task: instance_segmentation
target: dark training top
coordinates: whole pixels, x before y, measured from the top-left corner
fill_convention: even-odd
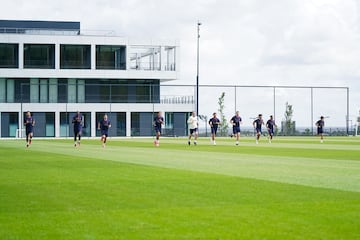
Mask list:
[[[271,120],[269,119],[266,124],[267,128],[271,129],[272,130],[273,129],[275,125],[275,121],[273,120]]]
[[[325,124],[323,120],[318,120],[316,123],[317,127],[322,129],[323,128]]]
[[[72,122],[74,125],[74,130],[75,132],[79,132],[81,131],[83,126],[82,127],[83,118],[81,114],[76,114],[73,118]]]
[[[156,116],[154,119],[154,127],[157,128],[161,128],[162,123],[164,122],[164,118],[162,116],[158,117],[160,116]]]
[[[209,123],[213,128],[217,128],[220,123],[220,120],[218,118],[214,117],[210,119],[209,122]]]
[[[255,128],[257,129],[261,129],[262,128],[263,120],[262,120],[258,118],[259,119],[257,119],[252,123],[256,125]]]
[[[240,116],[236,116],[236,115],[232,117],[231,120],[233,124],[236,124],[234,125],[232,126],[239,127],[240,125],[240,123],[242,120]]]
[[[110,124],[111,126],[111,124],[110,120],[104,120],[100,121],[100,127],[101,131],[108,131],[109,127]]]
[[[31,117],[25,117],[24,122],[26,130],[26,132],[32,132],[33,130],[34,119],[30,116]]]

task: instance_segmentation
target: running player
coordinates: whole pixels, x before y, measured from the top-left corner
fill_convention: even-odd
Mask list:
[[[322,116],[319,118],[321,119],[316,122],[317,130],[317,135],[320,136],[320,142],[323,143],[323,135],[324,131],[323,128],[325,124],[324,121],[324,117]]]
[[[240,124],[242,123],[242,119],[239,115],[239,111],[236,111],[236,114],[231,118],[230,123],[232,124],[233,128],[233,133],[235,137],[236,135],[236,145],[240,144],[239,143],[240,133]]]
[[[213,117],[208,121],[210,122],[208,122],[211,128],[211,140],[214,145],[216,145],[216,141],[215,140],[217,132],[218,126],[221,124],[219,119],[217,117],[216,113],[213,113]]]
[[[154,142],[155,146],[159,147],[159,140],[160,138],[162,125],[164,124],[164,118],[162,116],[162,112],[158,112],[156,117],[155,117],[153,121],[154,129],[156,133],[156,140]]]
[[[33,128],[35,124],[35,121],[31,115],[32,114],[28,111],[26,114],[24,121],[24,125],[26,130],[26,147],[30,147],[29,146],[32,142],[33,132]]]
[[[102,147],[105,148],[108,135],[108,131],[110,127],[111,129],[111,123],[109,119],[108,121],[108,116],[105,114],[103,118],[98,124],[98,130],[101,130],[101,135]]]
[[[193,135],[194,133],[194,145],[197,145],[198,131],[198,117],[197,117],[195,112],[192,112],[192,114],[188,119],[187,123],[189,124],[190,132],[188,140],[188,145],[191,145],[191,138]]]
[[[264,125],[263,119],[262,118],[262,114],[259,114],[257,119],[254,120],[253,125],[256,131],[256,144],[258,144],[260,137],[262,133],[262,125]]]
[[[274,127],[277,127],[277,125],[276,125],[272,115],[270,115],[270,119],[267,121],[266,126],[268,131],[269,137],[269,143],[271,143],[273,138],[274,132]]]
[[[79,111],[78,111],[74,117],[73,117],[72,121],[74,129],[74,145],[75,147],[80,146],[81,137],[82,133],[83,121],[83,117]],[[77,140],[78,138],[78,142]]]

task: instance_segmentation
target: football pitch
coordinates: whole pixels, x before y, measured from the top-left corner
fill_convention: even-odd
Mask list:
[[[271,145],[263,138],[257,146],[253,138],[242,138],[238,147],[232,138],[218,138],[216,146],[211,145],[208,138],[199,139],[197,146],[188,146],[186,138],[162,138],[159,147],[154,147],[152,138],[110,139],[106,148],[102,148],[99,139],[82,140],[81,147],[75,148],[72,140],[40,140],[35,138],[32,145],[27,150],[24,140],[0,140],[0,239],[192,239],[360,239],[360,138],[350,137],[327,137],[322,145],[316,137],[294,138],[276,138]]]

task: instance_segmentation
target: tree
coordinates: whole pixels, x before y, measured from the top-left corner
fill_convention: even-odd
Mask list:
[[[290,135],[295,133],[295,123],[296,122],[292,121],[293,111],[293,106],[286,102],[285,107],[286,105],[286,108],[284,116],[285,118],[282,122],[282,133],[285,135]]]
[[[206,115],[198,115],[199,119],[205,122],[205,136],[207,136],[207,132],[208,118]]]
[[[224,114],[225,104],[224,105],[225,92],[222,92],[221,96],[218,98],[218,102],[219,106],[218,110],[221,124],[222,124],[220,130],[220,136],[226,136],[228,133],[228,126],[227,121]]]

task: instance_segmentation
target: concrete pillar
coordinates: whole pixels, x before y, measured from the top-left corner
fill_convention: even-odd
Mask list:
[[[97,45],[93,44],[91,46],[91,69],[94,70],[96,69],[96,46]]]
[[[91,113],[91,137],[96,137],[96,124],[97,126],[96,119],[96,113],[97,112],[93,111]]]
[[[22,132],[23,126],[22,128],[23,124],[22,112],[21,109],[18,113],[18,128],[20,132],[19,131],[19,136],[16,136],[16,138],[19,137],[21,138],[25,136],[22,136]]]
[[[60,44],[55,44],[55,69],[60,69]]]
[[[57,111],[55,113],[55,137],[60,137],[60,113],[61,112]]]
[[[129,112],[126,112],[126,135],[127,137],[131,137],[131,112],[127,111]]]
[[[19,59],[18,60],[19,69],[23,69],[24,67],[24,45],[23,43],[19,43],[19,50],[18,55]]]

